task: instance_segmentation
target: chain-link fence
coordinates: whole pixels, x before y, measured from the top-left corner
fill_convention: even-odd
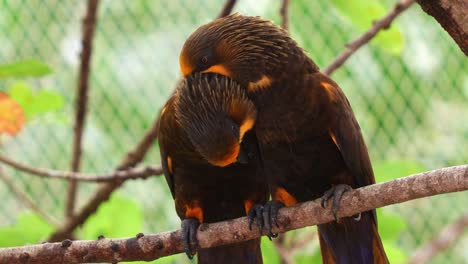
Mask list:
[[[371,156],[378,181],[436,168],[466,163],[468,159],[468,62],[454,42],[434,20],[415,5],[395,21],[391,30],[361,49],[333,75],[348,97],[360,122]],[[215,18],[222,8],[223,0],[191,1],[101,0],[93,52],[88,113],[84,137],[82,171],[91,172],[111,171],[128,150],[132,148],[150,125],[162,105],[168,97],[179,77],[178,54],[186,37],[199,26]],[[86,0],[60,0],[0,0],[0,64],[26,58],[37,58],[51,66],[54,72],[46,77],[22,80],[0,80],[0,89],[8,91],[21,86],[31,87],[33,94],[45,90],[58,94],[63,101],[62,107],[30,118],[25,127],[16,137],[0,138],[0,151],[4,155],[33,166],[69,170],[73,135],[73,101],[75,97],[81,36],[81,20],[85,10]],[[290,0],[290,33],[309,53],[319,66],[324,68],[343,50],[346,44],[370,26],[363,17],[372,15],[375,10],[347,10],[343,1],[318,1]],[[385,247],[403,260],[446,225],[467,211],[468,193],[458,193],[414,201],[381,210],[380,228],[390,242]],[[151,233],[177,228],[180,222],[175,213],[171,197],[162,176],[144,180],[127,182],[118,193],[122,208],[128,202],[140,218],[131,220],[140,223],[142,231]],[[67,182],[41,179],[3,167],[14,178],[15,184],[29,195],[46,213],[63,220]],[[14,226],[28,209],[6,185],[0,181],[0,235],[2,227]],[[271,19],[280,25],[280,0],[238,1],[234,10],[249,15],[258,15]],[[468,238],[465,234],[454,246],[434,259],[432,263],[467,263]],[[83,205],[95,189],[95,185],[79,183],[78,206]],[[152,165],[159,162],[157,145],[144,160]],[[376,5],[386,11],[395,1],[385,1]],[[129,237],[139,230],[133,230],[116,234]],[[86,237],[88,231],[83,231],[77,237]],[[112,212],[113,207],[101,209]],[[177,257],[170,260],[186,261]],[[106,232],[105,227],[95,231]],[[359,6],[359,1],[349,1]],[[114,223],[113,229],[121,228]]]

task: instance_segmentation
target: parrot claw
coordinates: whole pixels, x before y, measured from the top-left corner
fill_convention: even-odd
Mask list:
[[[351,191],[352,189],[349,185],[343,184],[339,184],[334,186],[331,189],[327,190],[321,198],[321,204],[322,208],[325,208],[326,206],[327,201],[333,197],[333,199],[332,210],[335,221],[338,221],[337,214],[340,206],[340,202],[343,194],[348,191]]]
[[[189,259],[192,259],[195,254],[198,247],[198,242],[196,236],[197,230],[200,224],[200,223],[197,219],[193,218],[183,219],[181,226],[182,231],[182,240],[184,247],[185,252]]]
[[[248,219],[249,229],[252,230],[252,225],[254,221],[255,221],[260,233],[262,232],[264,225],[263,216],[263,212],[264,208],[262,205],[258,204],[254,204],[249,211],[247,217]]]
[[[277,217],[279,209],[285,206],[283,203],[275,200],[271,200],[273,201],[269,201],[264,205],[263,214],[263,220],[265,224],[265,228],[267,229],[268,233],[267,235],[270,240],[272,240],[272,238],[275,238],[279,235],[272,232],[273,223],[277,227],[279,227],[278,220],[277,222]]]

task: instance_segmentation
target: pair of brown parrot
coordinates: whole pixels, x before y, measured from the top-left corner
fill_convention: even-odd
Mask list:
[[[271,237],[271,225],[276,223],[276,216],[279,208],[322,197],[322,206],[329,199],[333,200],[333,211],[336,215],[341,195],[347,190],[375,183],[366,146],[348,100],[335,82],[320,72],[318,68],[286,31],[261,18],[234,14],[203,25],[188,38],[180,53],[180,66],[184,77],[162,110],[159,127],[159,143],[164,173],[174,199],[177,213],[182,220],[182,236],[187,254],[191,257],[196,247],[196,231],[200,223],[210,223],[248,215],[250,226],[254,220],[260,228],[266,227]],[[375,211],[367,212],[318,226],[323,263],[388,263],[378,232]],[[198,250],[198,263],[262,263],[259,238],[245,242],[207,249]]]

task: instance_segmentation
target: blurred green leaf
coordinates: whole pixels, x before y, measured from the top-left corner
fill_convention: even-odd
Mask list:
[[[279,264],[280,262],[280,257],[272,241],[263,236],[261,239],[261,246],[263,261],[264,263]]]
[[[384,161],[377,162],[373,165],[377,182],[389,181],[400,177],[407,176],[411,174],[422,172],[426,170],[422,165],[415,161],[407,160],[386,160]]]
[[[83,235],[84,239],[96,239],[99,235],[103,235],[106,237],[116,238],[133,236],[142,231],[143,225],[143,212],[139,205],[134,200],[121,196],[117,194],[113,194],[109,201],[100,206],[96,214],[90,217],[83,227]]]
[[[6,64],[0,65],[0,78],[11,78],[32,77],[38,77],[46,75],[52,73],[51,68],[47,65],[38,60],[34,59],[28,59]]]
[[[408,257],[403,250],[399,248],[395,245],[395,241],[382,240],[385,250],[385,251],[390,263],[396,263],[394,264],[405,263],[408,259]]]
[[[406,224],[405,220],[402,216],[387,210],[381,210],[377,210],[378,222],[378,228],[380,236],[384,240],[393,241],[397,239],[402,231],[406,228]]]
[[[43,114],[49,112],[54,112],[58,111],[62,109],[64,105],[64,101],[63,96],[56,92],[51,90],[43,89],[39,90],[38,92],[34,93],[31,87],[27,83],[23,82],[19,82],[14,84],[9,88],[9,92],[10,96],[14,99],[20,104],[23,109],[25,113],[27,118],[29,119],[37,115]]]
[[[298,254],[295,258],[295,263],[297,264],[301,264],[318,263],[322,263],[322,259],[320,250],[316,250],[314,254],[312,255],[306,255]]]
[[[383,6],[381,2],[364,0],[331,0],[332,3],[341,14],[349,19],[359,30],[363,31],[369,29],[374,21],[380,19],[387,13],[387,9]],[[390,53],[399,55],[402,51],[404,43],[404,38],[400,28],[393,23],[389,29],[379,32],[377,36],[371,42],[375,44]]]
[[[23,213],[18,216],[17,222],[13,226],[5,227],[0,229],[0,247],[7,247],[22,246],[28,244],[34,244],[39,242],[40,240],[45,239],[50,235],[53,230],[53,227],[36,214],[29,212],[27,213]]]

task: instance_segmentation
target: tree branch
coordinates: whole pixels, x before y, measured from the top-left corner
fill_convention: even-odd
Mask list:
[[[3,156],[0,156],[0,162],[1,162],[21,171],[41,177],[47,178],[58,179],[64,179],[77,181],[92,182],[124,181],[131,179],[145,179],[150,176],[159,175],[162,173],[162,169],[160,165],[156,165],[143,167],[139,168],[132,168],[125,170],[116,171],[108,173],[98,174],[91,174],[81,173],[69,171],[60,171],[48,169],[38,168],[33,167],[25,165],[7,158]]]
[[[28,207],[33,211],[44,218],[48,223],[53,225],[56,226],[58,225],[58,221],[54,218],[43,211],[40,208],[28,195],[19,188],[16,185],[13,179],[7,174],[3,171],[2,167],[0,167],[0,179],[7,185],[20,201]]]
[[[144,260],[148,261],[162,257],[183,252],[180,230],[144,236],[140,234],[136,238],[120,239],[104,239],[93,241],[73,241],[66,240],[61,243],[49,243],[38,245],[0,249],[0,262],[13,264],[20,263],[88,263]],[[440,194],[468,190],[468,165],[461,165],[417,174],[387,182],[363,187],[344,194],[340,204],[339,217],[349,216],[376,208],[420,198]],[[259,236],[258,230],[249,230],[247,218],[243,217],[227,221],[209,224],[202,224],[199,228],[197,235],[198,243],[201,248],[206,248],[253,239]],[[280,227],[274,227],[273,232],[280,233],[295,229],[329,222],[334,219],[330,208],[322,209],[319,200],[302,203],[295,206],[280,209],[278,219]]]
[[[418,3],[425,12],[430,15],[434,17],[439,23],[450,35],[455,41],[467,57],[468,55],[468,17],[467,19],[468,2],[465,0],[417,0]]]
[[[351,42],[346,45],[346,49],[332,61],[332,63],[323,70],[323,74],[331,75],[337,68],[341,67],[348,58],[360,48],[371,40],[377,35],[379,31],[389,28],[394,19],[413,4],[415,0],[400,0],[400,2],[396,4],[388,14],[381,19],[374,22],[373,26],[367,31],[355,40]]]
[[[76,228],[84,223],[88,217],[96,211],[100,204],[109,199],[110,195],[123,184],[124,181],[113,181],[100,186],[93,196],[80,211],[71,218],[66,220],[64,224],[61,226],[50,236],[49,241],[59,241],[68,238],[70,233]],[[156,139],[158,135],[159,114],[149,129],[148,129],[143,137],[133,150],[129,151],[117,168],[117,170],[125,170],[136,165],[142,160],[153,143]]]
[[[281,23],[281,27],[286,30],[288,30],[289,23],[288,16],[288,12],[289,0],[282,0],[282,4],[280,10],[280,14],[282,19]]]
[[[226,0],[225,4],[222,10],[218,16],[218,18],[221,18],[229,15],[232,11],[237,1],[235,0]]]
[[[86,14],[83,20],[82,31],[82,45],[81,60],[79,72],[79,78],[77,88],[77,98],[75,104],[76,110],[75,114],[74,137],[72,149],[71,171],[75,172],[79,171],[80,167],[82,151],[82,138],[85,120],[87,106],[90,68],[90,60],[92,52],[92,45],[95,28],[97,12],[98,0],[88,0]],[[68,190],[65,214],[67,218],[71,217],[74,211],[77,188],[77,181],[71,179]]]
[[[461,217],[455,221],[446,226],[435,238],[425,245],[417,249],[407,264],[419,264],[426,263],[434,257],[434,256],[448,248],[451,245],[464,233],[464,229],[468,227],[468,214],[466,214]]]

